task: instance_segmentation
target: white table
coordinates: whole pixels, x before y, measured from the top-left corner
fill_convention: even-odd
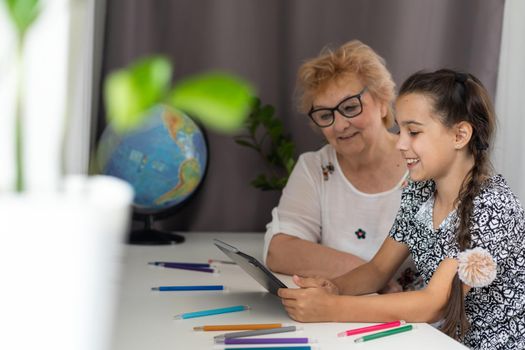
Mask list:
[[[228,260],[226,256],[213,245],[212,238],[218,238],[261,260],[263,235],[259,233],[192,233],[184,234],[186,242],[180,245],[168,246],[127,246],[125,255],[112,349],[125,350],[221,349],[225,346],[214,345],[213,336],[224,332],[195,332],[192,327],[214,324],[271,323],[287,323],[303,327],[302,331],[272,335],[272,337],[306,337],[317,339],[319,349],[412,349],[416,350],[447,349],[467,349],[428,324],[415,324],[415,330],[363,343],[353,343],[356,336],[337,338],[337,332],[366,325],[358,323],[300,323],[292,321],[285,312],[281,304],[280,299],[268,293],[255,281],[236,265],[220,265],[220,274],[214,275],[206,273],[163,268],[146,265],[151,261],[205,262],[209,259]],[[237,305],[250,305],[251,310],[247,311],[181,320],[174,320],[174,315],[187,312]],[[151,287],[166,285],[198,285],[200,284],[222,284],[229,288],[229,292],[215,291],[191,292],[151,292]],[[294,286],[289,276],[277,275],[289,286]]]

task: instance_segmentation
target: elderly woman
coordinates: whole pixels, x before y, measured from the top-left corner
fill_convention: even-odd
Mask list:
[[[343,45],[334,51],[326,50],[317,57],[306,62],[300,68],[298,74],[298,86],[300,94],[300,108],[323,134],[328,144],[317,151],[302,154],[289,179],[278,205],[272,212],[272,221],[268,225],[265,237],[264,258],[269,268],[276,272],[306,276],[319,276],[334,278],[355,268],[372,258],[386,237],[400,205],[401,189],[408,174],[404,159],[395,146],[399,136],[389,131],[394,122],[392,103],[395,96],[395,85],[383,59],[365,44],[355,40]],[[405,268],[408,276],[398,279],[406,290],[415,277]],[[400,285],[390,282],[390,290],[398,290]]]

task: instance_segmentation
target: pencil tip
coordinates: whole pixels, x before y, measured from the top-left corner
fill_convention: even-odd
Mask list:
[[[203,327],[201,326],[197,326],[199,327],[193,327],[193,330],[196,331],[202,331],[203,329]]]

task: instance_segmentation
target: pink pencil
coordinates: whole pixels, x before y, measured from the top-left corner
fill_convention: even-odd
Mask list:
[[[406,322],[402,320],[397,320],[399,321],[396,321],[385,323],[364,327],[348,330],[338,333],[338,337],[341,337],[355,335],[369,332],[373,331],[386,329],[401,326],[399,325],[404,325]]]

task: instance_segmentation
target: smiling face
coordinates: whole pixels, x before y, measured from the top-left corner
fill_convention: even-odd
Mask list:
[[[443,125],[438,116],[432,111],[432,100],[424,95],[415,93],[411,93],[400,96],[396,102],[396,121],[400,128],[400,137],[397,146],[406,160],[412,180],[419,181],[431,179],[438,180],[446,177],[457,158],[456,135],[454,128],[448,128]]]
[[[345,156],[353,156],[365,150],[370,145],[374,143],[377,137],[382,137],[384,133],[378,132],[386,130],[382,120],[387,114],[387,109],[385,105],[374,100],[369,92],[365,91],[361,96],[362,106],[362,111],[358,116],[351,118],[347,118],[343,116],[337,111],[335,111],[335,122],[330,126],[325,128],[321,128],[322,133],[338,154]],[[337,105],[346,98],[358,94],[363,90],[364,86],[355,75],[351,75],[346,78],[336,81],[332,81],[317,94],[313,101],[313,108],[332,108]]]

